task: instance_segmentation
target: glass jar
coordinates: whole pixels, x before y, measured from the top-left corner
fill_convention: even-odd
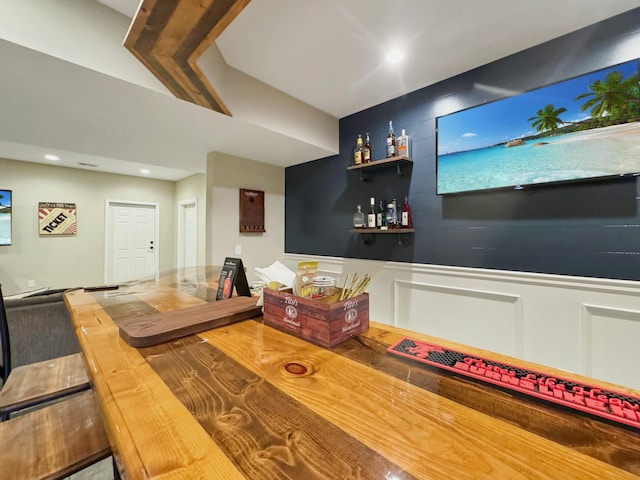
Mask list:
[[[316,276],[313,281],[312,286],[312,298],[319,298],[333,295],[336,290],[336,277],[320,276]]]

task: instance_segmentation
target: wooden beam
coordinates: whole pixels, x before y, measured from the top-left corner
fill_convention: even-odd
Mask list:
[[[215,40],[246,6],[251,0],[203,0],[199,1],[187,0],[143,0],[126,36],[124,44],[176,97],[230,116],[231,113],[207,78],[202,73],[196,63],[198,59]]]

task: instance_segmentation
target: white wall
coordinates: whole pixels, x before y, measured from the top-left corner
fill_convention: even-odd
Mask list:
[[[318,260],[323,273],[338,276],[338,285],[347,273],[369,274],[372,278],[370,286],[370,316],[373,320],[534,362],[547,365],[640,390],[640,377],[637,372],[637,346],[640,335],[640,282],[428,265],[373,261],[285,254],[283,263],[295,270],[298,261]]]
[[[207,178],[205,174],[195,174],[176,182],[175,191],[176,215],[176,227],[178,226],[178,210],[180,202],[195,199],[197,205],[198,229],[197,234],[198,240],[197,265],[205,265],[206,259],[206,215],[207,217],[206,206],[207,185],[206,182]],[[179,233],[176,228],[176,245],[179,249],[179,240],[178,242]],[[178,254],[176,249],[176,259]]]
[[[125,176],[11,160],[0,159],[0,188],[13,190],[13,246],[0,247],[0,282],[6,295],[42,287],[61,288],[104,284],[105,220],[105,199],[160,203],[160,236],[158,244],[161,270],[174,267],[176,263],[175,206],[175,182]],[[40,237],[38,233],[38,202],[54,202],[75,203],[77,207],[78,233],[71,237]],[[34,287],[28,287],[29,279],[35,282]]]
[[[267,266],[277,260],[282,260],[284,249],[284,168],[212,151],[208,156],[207,165],[207,229],[209,233],[206,257],[208,264],[219,265],[223,262],[225,257],[241,257],[246,268],[249,282],[255,281],[254,268]],[[261,190],[265,192],[265,233],[239,233],[239,188]],[[239,256],[235,254],[235,246],[239,244],[242,252]]]

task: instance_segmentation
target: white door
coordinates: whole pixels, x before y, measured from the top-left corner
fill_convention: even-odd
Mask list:
[[[178,264],[179,267],[192,267],[197,265],[197,201],[195,200],[187,200],[179,203],[179,219]]]
[[[157,220],[157,204],[137,204],[107,201],[106,254],[105,279],[107,283],[115,283],[151,277],[155,275],[158,269]]]

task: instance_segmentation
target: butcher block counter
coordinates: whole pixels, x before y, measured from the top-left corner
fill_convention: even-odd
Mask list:
[[[387,349],[405,337],[527,368],[636,396],[638,392],[371,321],[369,331],[328,350],[263,324],[261,316],[147,347],[133,348],[120,337],[118,324],[128,318],[184,309],[215,301],[219,268],[201,267],[172,271],[152,280],[122,285],[118,290],[68,292],[65,297],[87,364],[112,447],[130,479],[312,480],[499,479],[640,479],[640,429],[532,397],[456,373],[388,353]]]

